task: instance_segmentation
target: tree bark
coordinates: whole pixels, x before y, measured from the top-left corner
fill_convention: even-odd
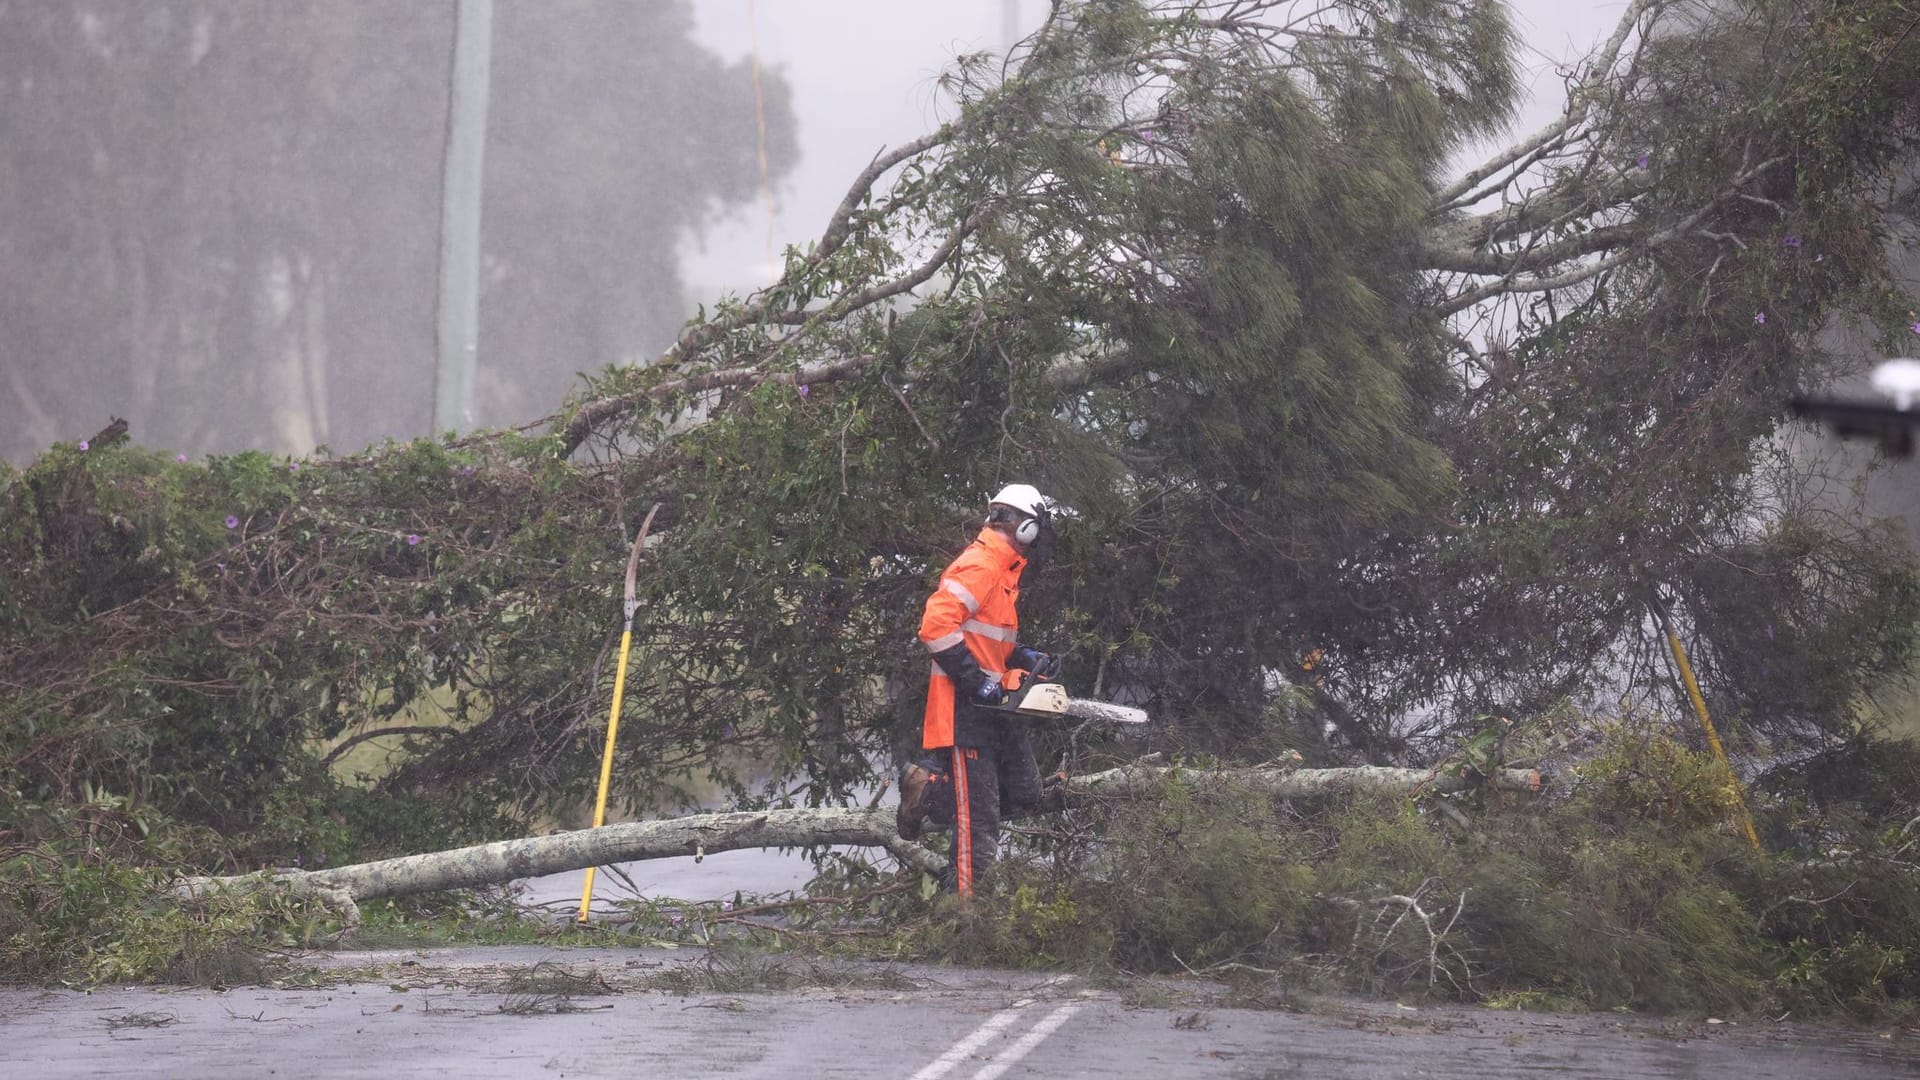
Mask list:
[[[751,848],[851,845],[885,848],[906,864],[937,874],[945,867],[944,857],[898,836],[892,807],[790,809],[719,813],[612,825],[415,855],[317,871],[279,869],[238,876],[184,878],[175,883],[174,893],[187,899],[228,888],[256,888],[275,883],[338,905],[356,922],[355,902],[494,884],[595,866]],[[1063,788],[1068,804],[1151,793],[1157,783],[1176,776],[1205,789],[1234,785],[1266,790],[1277,798],[1318,798],[1357,792],[1404,794],[1463,791],[1475,782],[1457,773],[1428,769],[1375,766],[1319,769],[1260,767],[1209,770],[1133,765],[1070,779]],[[1486,781],[1502,790],[1538,792],[1545,783],[1537,770],[1503,769]]]
[[[1151,791],[1162,781],[1177,776],[1205,790],[1235,785],[1268,790],[1274,797],[1307,799],[1362,792],[1397,794],[1451,793],[1466,790],[1478,783],[1460,772],[1432,769],[1373,766],[1312,769],[1272,766],[1203,770],[1156,766],[1132,765],[1075,778],[1067,784],[1069,798],[1132,795]],[[1540,792],[1546,783],[1540,771],[1530,769],[1501,769],[1485,781],[1497,790]]]
[[[892,807],[864,809],[822,808],[720,813],[620,824],[510,840],[317,871],[273,870],[243,876],[183,878],[173,888],[178,896],[190,898],[229,887],[249,888],[282,881],[299,889],[338,890],[357,901],[504,883],[519,879],[624,862],[754,848],[848,845],[885,847],[909,863],[936,871],[945,864],[938,855],[898,838]]]

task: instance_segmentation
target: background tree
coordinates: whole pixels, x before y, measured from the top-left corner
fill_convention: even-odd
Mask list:
[[[0,116],[10,137],[0,160],[6,179],[0,239],[7,340],[0,344],[0,456],[22,462],[56,438],[77,439],[114,412],[128,417],[140,441],[196,453],[249,447],[307,453],[319,442],[353,448],[393,434],[426,431],[431,417],[431,364],[404,362],[431,356],[440,158],[445,139],[452,10],[430,5],[281,5],[213,0],[159,0],[141,5],[30,3],[0,9],[0,46],[12,79]],[[760,186],[750,74],[693,45],[690,4],[561,3],[501,3],[495,32],[494,107],[483,226],[486,267],[478,413],[485,423],[507,424],[549,408],[579,372],[634,359],[668,339],[686,311],[675,246]],[[783,80],[767,80],[768,164],[777,179],[794,161],[793,121]]]

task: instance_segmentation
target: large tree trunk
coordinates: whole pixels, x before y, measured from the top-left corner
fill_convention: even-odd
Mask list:
[[[611,825],[414,855],[318,871],[274,870],[239,876],[184,878],[173,887],[176,894],[186,899],[227,888],[256,888],[270,884],[282,885],[298,895],[313,895],[341,909],[350,927],[357,922],[357,901],[480,886],[615,863],[753,848],[852,845],[885,847],[907,863],[937,872],[944,863],[938,855],[898,837],[892,807],[864,809],[824,808],[721,813]]]
[[[274,882],[299,894],[316,896],[342,909],[350,926],[357,921],[357,901],[511,882],[517,879],[625,862],[753,848],[849,845],[885,848],[906,864],[937,874],[945,865],[942,856],[898,836],[892,807],[795,809],[718,813],[612,825],[408,856],[318,871],[276,870],[238,876],[185,878],[175,884],[175,893],[187,899],[225,888],[255,888]],[[1068,803],[1145,794],[1171,776],[1203,788],[1238,786],[1268,790],[1275,798],[1315,798],[1362,791],[1406,794],[1461,791],[1475,782],[1452,771],[1374,766],[1320,769],[1273,767],[1196,770],[1160,766],[1133,765],[1070,779],[1061,792]],[[1488,779],[1492,787],[1537,793],[1544,783],[1538,770],[1504,769]]]

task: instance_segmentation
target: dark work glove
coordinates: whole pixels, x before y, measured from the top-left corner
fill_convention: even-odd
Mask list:
[[[1001,683],[1001,676],[997,674],[988,674],[970,697],[975,706],[996,707],[1003,703],[1005,696]]]
[[[1026,645],[1019,645],[1011,652],[1008,666],[1028,670],[1039,680],[1055,680],[1060,672],[1060,659]]]
[[[982,689],[988,674],[980,667],[963,641],[933,654],[933,659],[943,672],[954,682],[958,692],[962,697],[971,698]]]

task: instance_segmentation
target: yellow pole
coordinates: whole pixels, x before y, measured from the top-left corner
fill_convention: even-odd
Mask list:
[[[598,829],[603,825],[617,735],[617,731],[632,634],[630,618],[622,635],[606,741],[599,777],[598,792],[592,828]],[[586,869],[578,920],[583,923],[589,921],[589,910],[594,888],[596,868],[591,866]]]
[[[637,607],[635,588],[637,565],[652,522],[660,506],[656,502],[645,518],[633,543],[625,575],[624,606],[624,621],[603,758],[600,771],[596,804],[592,828],[597,829],[604,825],[606,807],[632,635],[633,620]],[[585,872],[582,897],[577,919],[580,923],[588,923],[597,867],[589,866]]]
[[[1709,715],[1706,704],[1679,637],[1663,617],[1669,646],[1693,705],[1702,723],[1710,746],[1718,759],[1727,767],[1732,778],[1733,791],[1740,822],[1752,848],[1758,852],[1760,846],[1756,832],[1745,804],[1739,780],[1735,775]]]

